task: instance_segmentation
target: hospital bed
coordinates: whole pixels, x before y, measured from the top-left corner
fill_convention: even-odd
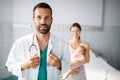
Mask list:
[[[90,50],[90,62],[85,64],[85,68],[87,80],[120,80],[120,71],[116,69],[107,63],[105,59],[100,56],[98,58],[92,50]]]

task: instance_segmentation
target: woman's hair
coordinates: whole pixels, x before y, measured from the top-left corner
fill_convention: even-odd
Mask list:
[[[81,32],[82,28],[81,30],[81,25],[78,23],[76,22],[72,24],[70,28],[70,32],[72,28],[75,27],[77,27]]]
[[[38,3],[33,9],[33,17],[35,14],[34,15],[36,8],[46,8],[50,9],[51,13],[51,17],[52,15],[52,9],[49,4],[48,4],[44,2],[40,2],[42,3]]]

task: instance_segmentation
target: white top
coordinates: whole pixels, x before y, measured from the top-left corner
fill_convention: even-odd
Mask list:
[[[85,69],[84,69],[84,65],[82,65],[80,66],[80,71],[78,73],[70,75],[67,80],[86,80]],[[69,50],[70,50],[70,53],[71,55],[74,53],[75,53],[75,50],[69,45]],[[72,58],[72,57],[71,57]],[[72,59],[71,60],[72,60]]]

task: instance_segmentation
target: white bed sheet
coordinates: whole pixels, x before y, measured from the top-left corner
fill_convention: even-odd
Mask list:
[[[94,53],[92,53],[94,52],[90,50],[90,62],[86,64],[85,65],[86,74],[87,80],[120,80],[119,77],[120,79],[120,71],[117,70],[111,66],[106,62],[105,61],[104,59],[100,57],[96,57]]]

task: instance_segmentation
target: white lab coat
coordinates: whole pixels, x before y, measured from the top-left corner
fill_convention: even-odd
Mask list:
[[[35,35],[34,33],[27,35],[21,38],[14,42],[14,43],[10,52],[8,56],[8,61],[7,59],[6,65],[8,69],[8,71],[12,72],[14,75],[18,76],[18,80],[37,80],[39,68],[39,65],[38,67],[33,69],[33,68],[23,70],[22,72],[21,69],[21,63],[27,59],[30,55],[29,48],[32,43],[33,39],[33,35]],[[66,72],[70,69],[70,61],[71,63],[69,49],[67,43],[66,43],[60,39],[56,37],[51,34],[50,35],[50,39],[48,44],[47,57],[48,55],[49,54],[51,49],[52,49],[56,56],[61,60],[62,64],[62,70],[58,70],[56,67],[50,66],[51,65],[47,64],[47,80],[59,80],[60,73],[61,74],[62,74]],[[36,37],[37,36],[34,36],[34,44],[37,46],[38,50],[38,54],[40,57],[40,53],[38,43]],[[48,56],[47,59],[48,61]]]

